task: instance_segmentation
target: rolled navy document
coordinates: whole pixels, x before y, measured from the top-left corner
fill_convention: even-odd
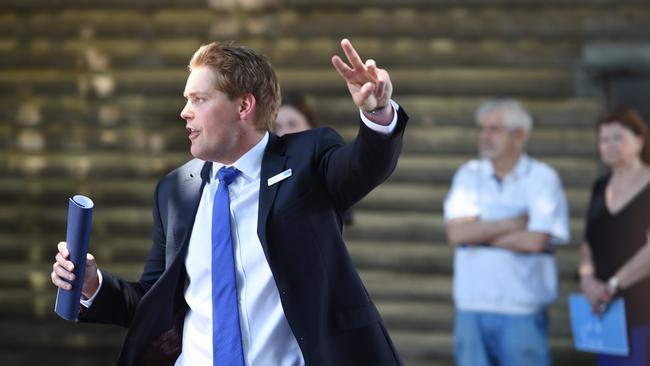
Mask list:
[[[81,293],[86,266],[86,256],[88,251],[90,234],[94,204],[90,198],[82,195],[74,195],[69,201],[67,224],[67,234],[66,236],[67,248],[70,254],[68,259],[74,264],[74,268],[75,280],[69,282],[72,286],[71,290],[58,289],[55,307],[55,312],[64,319],[69,320],[76,320],[80,310],[80,303]]]

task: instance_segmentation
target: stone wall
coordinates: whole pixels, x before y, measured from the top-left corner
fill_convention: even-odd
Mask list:
[[[341,37],[349,37],[364,57],[372,58],[391,72],[396,98],[412,116],[406,136],[405,150],[393,178],[357,205],[354,225],[346,231],[351,252],[407,365],[453,365],[451,331],[453,311],[450,295],[453,251],[445,243],[441,204],[455,168],[475,155],[476,136],[472,110],[484,99],[505,95],[521,98],[534,114],[536,126],[529,149],[532,155],[550,163],[560,172],[571,204],[573,244],[579,244],[590,184],[598,172],[593,123],[604,104],[596,83],[588,93],[579,92],[578,81],[583,75],[583,49],[596,42],[647,44],[650,33],[650,3],[640,0],[454,0],[357,1],[327,0],[189,0],[181,2],[168,0],[4,0],[0,6],[0,306],[0,359],[7,365],[63,364],[62,357],[70,357],[70,365],[113,365],[125,330],[112,327],[71,324],[58,319],[52,311],[55,292],[49,276],[57,242],[65,237],[67,198],[76,193],[87,194],[96,202],[91,247],[101,266],[135,281],[149,249],[150,213],[153,189],[158,178],[190,157],[180,112],[188,58],[199,45],[215,39],[233,39],[266,53],[276,67],[284,89],[305,92],[315,101],[319,120],[351,138],[356,128],[356,113],[344,85],[329,63]],[[566,294],[577,289],[572,279],[578,258],[576,245],[558,253],[563,295],[551,309],[553,349],[557,365],[589,364],[590,356],[573,351],[566,311]]]

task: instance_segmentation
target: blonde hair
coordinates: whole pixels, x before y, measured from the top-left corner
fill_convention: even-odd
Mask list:
[[[190,71],[195,68],[203,66],[210,67],[214,72],[214,84],[216,89],[226,94],[231,100],[248,93],[252,94],[256,101],[255,124],[258,130],[268,130],[276,118],[281,99],[280,88],[275,71],[266,57],[247,47],[235,45],[231,42],[222,43],[214,42],[202,46],[195,52],[190,61],[188,67]]]

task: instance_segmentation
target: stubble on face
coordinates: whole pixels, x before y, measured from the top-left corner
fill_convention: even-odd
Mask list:
[[[186,127],[191,144],[190,151],[194,157],[202,160],[229,163],[238,154],[239,136],[238,130],[241,124],[238,118],[238,100],[232,100],[224,93],[214,88],[214,72],[208,67],[197,67],[192,70],[188,78],[184,94],[187,100],[186,105],[181,114],[182,118],[186,120]]]

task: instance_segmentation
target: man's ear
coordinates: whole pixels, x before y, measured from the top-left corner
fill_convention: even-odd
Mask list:
[[[240,97],[241,99],[239,107],[239,112],[240,120],[252,121],[254,119],[254,115],[256,108],[256,99],[252,93],[246,93]]]
[[[515,131],[516,137],[518,142],[522,147],[526,145],[527,142],[530,135],[530,132],[526,130],[522,129],[519,129]]]

